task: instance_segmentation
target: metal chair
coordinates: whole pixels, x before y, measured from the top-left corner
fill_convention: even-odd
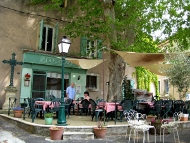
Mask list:
[[[157,100],[152,107],[149,108],[149,114],[152,114],[157,116],[158,117],[162,116],[161,115],[161,113],[163,102],[163,100]]]
[[[13,97],[10,97],[9,100],[9,106],[8,111],[8,115],[10,115],[10,110],[16,107],[16,104],[17,98]]]
[[[121,100],[120,106],[121,104],[122,108],[123,109],[119,110],[120,115],[119,119],[120,117],[120,120],[121,122],[124,116],[123,112],[125,111],[126,112],[132,110],[133,110],[133,101],[131,100],[123,100],[122,102]]]
[[[173,114],[172,107],[173,109],[173,100],[167,100],[163,101],[163,106],[162,110],[163,112],[163,116],[161,117],[166,118],[168,116],[172,116]]]
[[[41,109],[42,109],[40,112],[40,116],[42,119],[42,115],[44,118],[44,113],[47,112],[43,110],[43,109],[43,105],[41,104],[35,104],[36,108]],[[35,101],[45,101],[45,99],[43,98],[34,98]]]
[[[171,122],[166,123],[168,122],[163,122],[163,125],[162,123],[161,128],[163,128],[163,143],[164,143],[164,135],[165,129],[167,129],[173,131],[174,139],[176,143],[175,130],[177,135],[178,141],[179,142],[180,142],[179,138],[178,129],[178,124],[180,120],[182,113],[183,112],[175,112],[173,115],[173,120],[175,121]],[[161,140],[161,129],[160,131],[160,142]]]
[[[174,113],[177,112],[182,112],[185,104],[186,103],[182,100],[175,100],[173,104],[174,108]]]
[[[133,130],[134,134],[134,143],[135,141],[136,136],[138,141],[138,132],[143,132],[143,143],[145,143],[145,135],[147,132],[147,138],[148,142],[150,142],[149,139],[149,130],[150,128],[154,128],[155,130],[155,127],[150,125],[150,123],[146,122],[146,115],[144,114],[139,113],[135,112],[133,112],[133,118],[129,118],[130,120],[128,121],[130,126],[129,142],[128,140],[129,143],[130,141],[131,133]],[[156,133],[155,135],[155,143],[156,143]]]
[[[33,123],[38,113],[44,109],[38,108],[38,106],[35,106],[35,100],[32,98],[28,98],[28,100],[30,111],[31,116],[32,120]]]
[[[80,104],[82,104],[82,107],[79,107],[80,113],[81,116],[83,112],[84,113],[87,115],[88,114],[88,110],[90,102],[86,99],[82,100]]]
[[[59,105],[60,107],[60,98],[56,98],[52,99],[52,100],[50,105],[53,107],[48,109],[50,113],[51,111],[52,113],[55,112],[56,114],[56,118],[58,118],[58,111],[60,110]]]
[[[89,99],[89,101],[91,105],[91,112],[92,122],[93,120],[93,119],[95,115],[95,111],[97,106],[96,102],[92,99]]]

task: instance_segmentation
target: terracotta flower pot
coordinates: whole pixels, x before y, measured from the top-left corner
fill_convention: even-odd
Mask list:
[[[106,132],[106,128],[100,128],[94,127],[96,128],[93,128],[94,133],[97,138],[105,138]]]
[[[148,121],[146,122],[150,122],[154,120],[155,120],[155,116],[147,116],[146,120]]]
[[[22,116],[23,110],[14,110],[14,117],[17,118],[21,118]]]
[[[49,128],[50,132],[50,136],[51,140],[62,140],[63,139],[63,135],[64,129],[63,127],[51,127]]]
[[[160,135],[160,129],[161,129],[161,136],[163,133],[163,127],[162,130],[161,127],[162,123],[153,123],[155,122],[152,123],[150,124],[154,126],[156,130],[156,134]],[[150,134],[154,134],[154,130],[152,127],[150,130]],[[168,129],[165,129],[164,134],[169,134]]]

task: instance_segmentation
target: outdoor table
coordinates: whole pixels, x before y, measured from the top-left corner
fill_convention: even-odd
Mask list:
[[[35,104],[38,105],[42,105],[43,106],[43,110],[46,111],[46,109],[50,107],[51,109],[53,106],[52,104],[51,106],[51,101],[35,101]]]
[[[115,111],[115,115],[114,116],[115,116],[115,122],[116,122],[117,114],[116,114],[117,110],[122,110],[122,106],[120,106],[118,102],[106,102],[105,105],[104,109],[105,109],[106,113],[109,113]],[[116,123],[115,123],[116,124]]]
[[[76,112],[77,110],[76,114],[78,117],[79,109],[82,108],[83,108],[81,102],[81,100],[73,100],[73,104],[75,104]],[[90,103],[88,108],[91,109],[91,105]]]

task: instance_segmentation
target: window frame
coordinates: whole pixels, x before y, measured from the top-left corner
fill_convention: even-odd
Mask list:
[[[96,88],[91,87],[90,88],[88,84],[88,87],[86,84],[86,89],[87,89],[91,91],[99,91],[99,85],[100,79],[100,75],[95,73],[87,73],[86,76],[86,83],[87,85],[88,76],[96,76]]]
[[[54,23],[47,22],[42,19],[40,22],[39,38],[38,41],[38,50],[41,51],[45,52],[56,53],[57,46],[58,32],[59,31],[58,27],[58,23],[54,24]],[[44,35],[46,36],[45,40],[46,40],[45,44],[46,42],[44,49],[42,49],[43,34],[44,26],[47,32],[48,31],[47,28],[51,28],[53,30],[52,33],[52,42],[51,51],[47,51],[47,38],[48,40],[47,35],[49,34]]]
[[[102,45],[102,40],[92,40],[85,37],[82,37],[81,40],[80,48],[81,54],[82,57],[94,59],[102,59],[102,50],[101,50],[103,46]],[[88,47],[86,46],[90,45],[87,43],[91,43],[94,42],[94,48],[95,46],[94,50],[95,49],[93,53],[92,52],[92,50],[89,50],[90,52],[88,53]],[[92,53],[94,56],[90,56]]]

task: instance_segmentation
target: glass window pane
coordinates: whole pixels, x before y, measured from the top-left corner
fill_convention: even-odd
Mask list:
[[[33,90],[32,94],[32,98],[44,98],[45,100],[45,92],[34,92]]]
[[[45,86],[46,76],[44,75],[34,75],[33,78],[33,90],[44,91],[45,91]]]
[[[52,43],[53,33],[53,29],[52,28],[48,28],[47,42],[47,47],[46,51],[52,51]]]
[[[61,90],[61,80],[62,82],[61,78],[49,78],[48,76],[47,81],[47,90]]]
[[[45,48],[46,38],[46,27],[43,27],[43,31],[42,40],[42,45],[41,50],[44,50],[45,52]]]

